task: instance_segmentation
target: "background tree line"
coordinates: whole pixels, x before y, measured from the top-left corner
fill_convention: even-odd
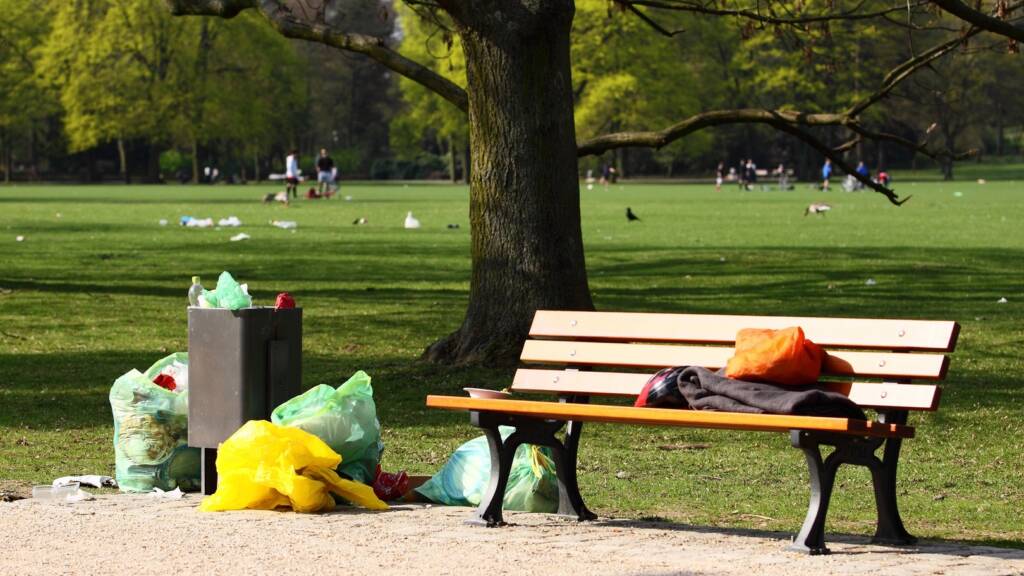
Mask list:
[[[282,37],[250,13],[233,19],[173,18],[162,2],[130,0],[0,1],[0,167],[5,179],[97,181],[104,178],[199,181],[206,166],[216,167],[224,178],[251,180],[281,169],[287,149],[299,148],[307,172],[319,147],[328,147],[345,177],[466,179],[468,132],[465,114],[425,88],[358,55]],[[689,13],[670,14],[655,23],[664,34],[653,35],[644,19],[615,17],[622,7],[603,0],[578,0],[572,38],[573,78],[578,140],[618,130],[656,130],[702,110],[758,107],[812,112],[842,109],[876,88],[869,83],[911,55],[923,36],[881,34],[876,24],[854,20],[824,23],[794,31],[777,27],[739,26],[730,18],[701,18]],[[1024,64],[1003,41],[977,41],[922,70],[864,116],[865,122],[947,154],[939,167],[951,178],[953,155],[975,148],[981,157],[1020,155],[1024,141],[1024,105],[1019,95],[1024,82]],[[768,127],[744,124],[693,133],[660,149],[622,148],[581,160],[581,170],[612,163],[627,176],[707,175],[720,160],[735,166],[741,158],[753,158],[762,169],[785,163],[806,178],[813,178],[821,158],[812,149]],[[404,4],[375,6],[368,4],[346,16],[374,35],[400,39],[403,53],[464,87],[465,59],[457,36]],[[875,168],[935,166],[932,160],[890,142],[864,140],[852,144],[846,154]],[[817,134],[830,146],[851,139],[843,127],[822,127]]]

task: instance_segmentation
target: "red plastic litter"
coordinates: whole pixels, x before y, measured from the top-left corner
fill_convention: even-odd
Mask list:
[[[286,292],[278,293],[275,304],[275,309],[291,309],[296,307],[295,301],[291,295]]]
[[[386,501],[397,500],[409,491],[409,479],[408,474],[404,471],[396,473],[387,473],[382,471],[378,464],[376,471],[376,476],[372,485],[374,492],[379,499]]]
[[[165,374],[160,373],[153,380],[154,383],[159,386],[170,391],[174,391],[176,388],[176,382],[172,376]]]

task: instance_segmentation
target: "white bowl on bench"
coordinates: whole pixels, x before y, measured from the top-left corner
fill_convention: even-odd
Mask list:
[[[502,391],[478,388],[467,387],[462,389],[467,392],[471,398],[508,399],[512,397],[511,393]]]

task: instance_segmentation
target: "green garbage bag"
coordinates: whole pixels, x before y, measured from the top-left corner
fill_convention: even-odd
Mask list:
[[[233,310],[252,307],[252,300],[247,290],[247,285],[240,285],[229,272],[225,271],[219,276],[215,291],[203,291],[200,296],[200,303],[202,307],[211,308],[221,308]]]
[[[351,378],[336,389],[324,383],[276,407],[270,419],[274,424],[297,427],[318,437],[343,457],[337,472],[364,484],[372,484],[383,448],[370,378],[364,371],[358,371]]]
[[[414,491],[434,503],[461,506],[479,506],[490,481],[491,468],[489,447],[485,435],[464,443],[456,450],[437,474]],[[556,468],[549,448],[525,444],[519,446],[514,457],[503,501],[503,509],[519,511],[553,513],[558,511],[558,489]],[[504,440],[513,432],[515,428],[502,426],[498,430]]]
[[[185,491],[198,489],[200,482],[200,466],[199,449],[187,447],[188,390],[172,391],[156,385],[152,380],[163,371],[181,364],[187,365],[187,353],[177,353],[160,360],[144,373],[134,369],[118,378],[114,383],[109,393],[114,425],[115,475],[121,491],[138,492],[149,492],[155,487],[165,490],[180,488]]]

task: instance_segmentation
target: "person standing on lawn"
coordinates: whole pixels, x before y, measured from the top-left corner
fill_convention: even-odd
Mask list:
[[[822,168],[822,181],[821,191],[828,191],[829,187],[829,180],[832,174],[832,167],[830,159],[826,159]]]
[[[321,195],[328,194],[332,192],[335,185],[335,164],[332,158],[328,155],[328,151],[322,147],[317,163],[319,191]]]
[[[297,198],[297,189],[299,182],[299,178],[300,172],[298,164],[298,149],[292,149],[286,159],[286,170],[285,174],[286,188],[286,197],[289,196]]]

